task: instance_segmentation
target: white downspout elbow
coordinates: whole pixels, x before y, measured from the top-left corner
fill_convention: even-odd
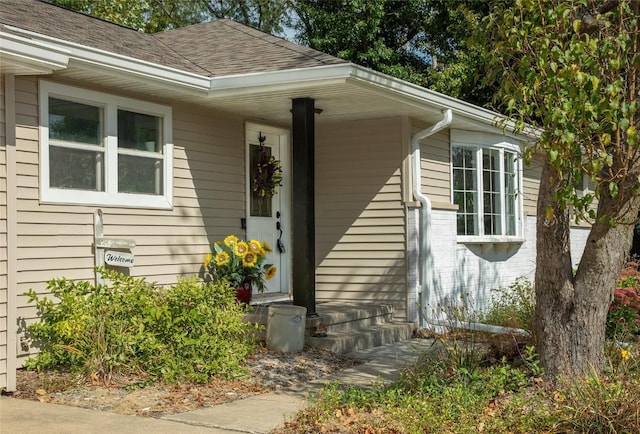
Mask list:
[[[413,135],[411,143],[413,174],[413,198],[421,203],[419,229],[419,246],[418,259],[420,264],[419,281],[420,292],[424,295],[427,294],[431,286],[431,268],[427,265],[427,259],[431,257],[430,229],[432,205],[430,199],[422,193],[421,182],[421,159],[420,142],[426,138],[448,127],[452,121],[452,109],[443,110],[443,118],[436,124]]]

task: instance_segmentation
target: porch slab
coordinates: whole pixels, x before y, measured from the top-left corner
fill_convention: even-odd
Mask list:
[[[342,302],[324,302],[317,305],[317,316],[307,317],[305,327],[305,345],[343,354],[389,344],[404,340],[411,339],[415,327],[413,323],[393,321],[393,307],[389,304],[369,304]],[[246,321],[267,326],[269,304],[252,306],[252,311],[245,316]],[[266,332],[262,332],[257,338],[262,340],[266,339]],[[272,305],[291,303],[276,302]]]

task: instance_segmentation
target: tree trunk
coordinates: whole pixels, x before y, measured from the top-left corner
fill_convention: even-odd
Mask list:
[[[538,353],[548,379],[554,381],[560,376],[584,376],[593,370],[600,372],[604,369],[605,326],[608,309],[612,299],[616,281],[629,251],[633,228],[632,224],[609,224],[609,216],[617,220],[629,215],[638,216],[639,200],[631,197],[624,207],[616,206],[620,198],[614,199],[601,193],[597,216],[606,218],[598,219],[592,226],[580,264],[574,276],[570,251],[570,213],[553,202],[552,196],[559,184],[557,173],[547,162],[543,168],[538,201],[537,236],[537,262],[535,280],[536,301],[534,330]],[[612,209],[619,209],[615,214],[605,215]],[[546,211],[552,209],[553,213]]]

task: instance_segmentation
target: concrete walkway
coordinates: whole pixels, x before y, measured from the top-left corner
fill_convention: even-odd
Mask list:
[[[143,433],[147,434],[166,433],[267,433],[281,425],[306,405],[306,398],[327,383],[338,381],[344,384],[363,387],[369,387],[376,383],[392,381],[396,378],[400,369],[410,364],[430,348],[433,341],[420,339],[406,341],[357,352],[349,355],[367,360],[364,364],[341,371],[335,374],[295,388],[259,395],[228,403],[184,413],[168,415],[160,419],[146,418],[57,405],[4,397],[0,398],[0,433],[101,433]]]

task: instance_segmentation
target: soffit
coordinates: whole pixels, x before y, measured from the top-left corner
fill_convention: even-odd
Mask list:
[[[125,94],[136,95],[163,101],[181,103],[225,112],[250,120],[261,121],[288,127],[291,123],[291,111],[292,100],[296,98],[311,98],[315,100],[315,107],[323,111],[315,119],[318,124],[334,122],[407,116],[430,125],[441,120],[443,107],[431,104],[427,101],[412,101],[405,98],[396,97],[349,79],[335,80],[331,83],[315,84],[303,84],[289,89],[264,90],[254,89],[249,93],[240,92],[233,94],[226,92],[224,97],[216,96],[215,90],[210,94],[200,91],[181,90],[153,80],[141,80],[118,74],[100,74],[100,78],[96,80],[96,69],[72,67],[65,70],[56,72],[53,76],[76,85],[84,85],[94,88],[98,85],[106,90],[116,88]],[[483,130],[496,132],[493,127],[468,119],[462,114],[455,115],[451,128]]]

